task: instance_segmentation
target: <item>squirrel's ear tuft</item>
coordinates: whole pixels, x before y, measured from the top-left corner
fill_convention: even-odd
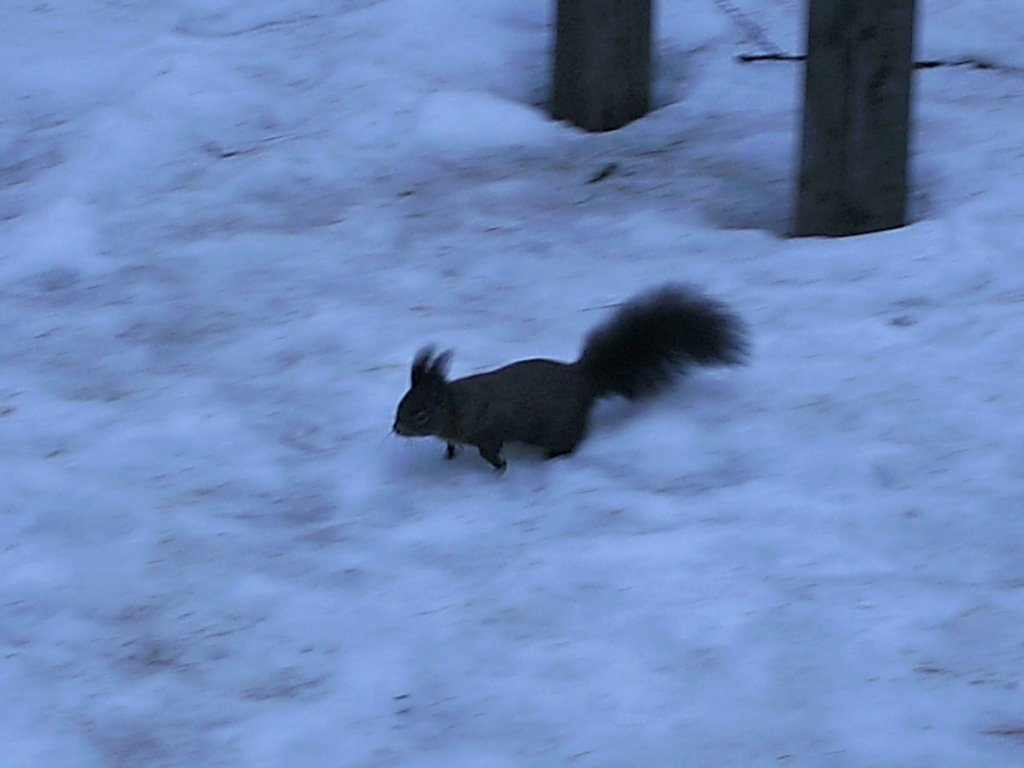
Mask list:
[[[432,362],[430,368],[431,375],[442,381],[446,381],[448,370],[453,353],[450,349],[439,354]]]
[[[449,363],[453,352],[449,350],[435,356],[433,346],[428,346],[421,349],[414,358],[411,368],[411,383],[413,387],[434,382],[445,382]]]
[[[435,350],[432,346],[427,346],[418,351],[414,359],[411,368],[411,384],[413,387],[425,382],[430,375],[430,362]]]

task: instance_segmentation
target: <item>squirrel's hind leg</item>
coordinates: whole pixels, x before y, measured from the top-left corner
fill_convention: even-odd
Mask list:
[[[579,444],[583,436],[570,443],[565,443],[547,448],[545,455],[545,459],[553,459],[573,453]]]
[[[579,422],[573,425],[555,441],[545,446],[545,458],[551,459],[567,455],[573,453],[585,436],[587,429],[587,424],[585,418]]]
[[[548,450],[545,454],[545,458],[550,460],[556,458],[568,455],[574,451],[576,446],[575,445],[569,448],[555,449]]]

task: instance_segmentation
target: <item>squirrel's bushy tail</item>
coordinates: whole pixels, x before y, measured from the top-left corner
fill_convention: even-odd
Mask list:
[[[654,393],[669,384],[675,374],[682,372],[691,365],[720,365],[741,363],[747,350],[743,324],[726,306],[687,286],[666,286],[633,299],[620,308],[609,321],[593,330],[587,337],[577,364],[594,386],[594,396],[601,397],[616,394],[632,399],[637,399]]]

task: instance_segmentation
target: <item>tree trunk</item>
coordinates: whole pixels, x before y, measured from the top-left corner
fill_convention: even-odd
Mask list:
[[[906,223],[909,131],[915,0],[809,0],[803,136],[796,230],[797,235],[850,235],[900,227]]]
[[[589,131],[603,131],[616,129],[648,113],[651,70],[651,0],[558,0],[552,117],[569,121]]]

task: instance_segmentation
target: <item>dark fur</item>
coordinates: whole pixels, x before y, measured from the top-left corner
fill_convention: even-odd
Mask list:
[[[655,394],[691,365],[738,364],[745,358],[746,346],[742,324],[725,306],[687,287],[667,286],[629,301],[611,319],[588,334],[579,360],[573,364],[543,359],[525,360],[488,372],[450,381],[446,378],[451,351],[436,355],[431,347],[419,351],[411,367],[411,387],[398,406],[394,431],[406,437],[437,436],[447,442],[446,456],[453,458],[459,445],[471,445],[499,471],[507,465],[500,453],[505,442],[520,442],[540,447],[549,458],[571,453],[587,433],[590,410],[597,399],[613,395],[636,399]]]

